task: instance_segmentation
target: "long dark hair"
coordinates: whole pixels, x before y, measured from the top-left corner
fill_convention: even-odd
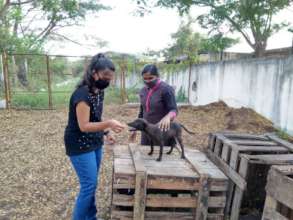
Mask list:
[[[96,54],[98,55],[93,56],[90,62],[85,73],[84,74],[82,79],[80,83],[78,83],[77,88],[79,88],[83,86],[87,86],[90,92],[93,92],[95,83],[93,76],[96,72],[108,69],[113,71],[114,73],[115,71],[115,67],[112,61],[106,57],[105,56],[104,54],[100,53]]]
[[[141,73],[142,75],[146,73],[150,73],[151,75],[158,76],[159,78],[159,74],[157,66],[154,64],[149,64],[145,65]]]

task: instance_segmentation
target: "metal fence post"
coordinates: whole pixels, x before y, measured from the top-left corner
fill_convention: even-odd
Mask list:
[[[53,108],[52,101],[52,97],[51,82],[51,75],[49,63],[49,57],[50,56],[46,55],[46,59],[47,73],[48,90],[48,106],[51,111]]]
[[[190,95],[191,97],[191,90],[190,92],[191,88],[191,77],[192,69],[192,65],[191,60],[189,64],[189,68],[188,83],[188,95],[187,93],[188,98],[188,102],[191,106],[191,100],[189,99],[191,99]]]
[[[4,83],[5,95],[6,105],[6,109],[10,110],[11,108],[11,98],[9,78],[8,74],[8,70],[7,53],[4,51],[3,50],[2,57],[3,69]]]

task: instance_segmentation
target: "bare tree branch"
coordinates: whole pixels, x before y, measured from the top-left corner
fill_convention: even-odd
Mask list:
[[[36,36],[36,39],[44,39],[44,37],[46,37],[49,33],[55,26],[56,25],[54,21],[52,20],[51,20],[45,29],[40,33]]]
[[[6,0],[1,8],[0,13],[0,18],[3,18],[5,15],[10,5],[10,0]]]
[[[22,1],[14,2],[10,2],[10,5],[21,5],[28,4],[34,2],[34,0],[26,0],[28,1],[20,2]]]
[[[71,42],[80,46],[84,46],[84,45],[80,43],[65,36],[61,34],[55,32],[51,32],[51,35],[55,35],[64,39]]]

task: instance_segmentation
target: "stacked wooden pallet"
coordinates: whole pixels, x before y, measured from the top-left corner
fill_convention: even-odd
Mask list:
[[[227,205],[225,211],[226,214],[231,214],[231,220],[238,220],[243,197],[245,195],[245,200],[247,206],[256,207],[262,210],[265,198],[265,185],[268,171],[271,165],[288,164],[293,164],[293,151],[293,145],[271,134],[263,135],[240,134],[228,132],[216,133],[211,134],[209,139],[208,156],[230,179],[227,200]]]
[[[190,150],[186,149],[186,159],[181,159],[180,154],[174,150],[172,155],[165,154],[169,149],[164,149],[163,161],[159,162],[155,161],[158,155],[158,148],[156,148],[152,156],[148,156],[149,146],[128,145],[130,146],[115,146],[114,155],[113,187],[111,219],[133,219],[138,220],[147,219],[151,220],[160,219],[202,219],[224,219],[224,210],[226,199],[226,193],[228,185],[228,179],[204,154],[196,150]]]
[[[263,220],[293,220],[293,165],[286,165],[284,166],[272,166],[269,172],[266,189],[267,194],[266,199],[265,206],[263,214]]]

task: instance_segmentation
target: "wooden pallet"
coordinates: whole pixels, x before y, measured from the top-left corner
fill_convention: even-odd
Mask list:
[[[293,145],[271,134],[261,135],[241,134],[229,132],[225,132],[221,133],[214,133],[210,134],[209,145],[207,152],[209,157],[229,178],[229,186],[227,194],[227,204],[225,210],[225,214],[231,214],[230,216],[232,220],[238,220],[243,197],[244,196],[249,199],[243,201],[250,200],[251,196],[258,199],[258,201],[254,203],[262,209],[265,198],[265,187],[264,189],[268,171],[271,165],[286,164],[292,164],[293,162],[293,150]]]
[[[154,154],[151,156],[147,155],[150,149],[148,146],[132,145],[115,147],[114,152],[113,187],[111,218],[116,220],[133,219],[138,220],[147,219],[151,220],[160,219],[181,219],[185,220],[190,219],[213,219],[217,220],[224,219],[224,210],[226,199],[226,193],[228,185],[228,179],[201,151],[185,149],[186,159],[181,159],[178,151],[174,150],[172,155],[167,155],[168,148],[164,149],[164,154],[161,162],[156,161],[159,151],[159,147],[155,147]]]
[[[293,165],[285,165],[283,166],[272,166],[269,172],[266,189],[267,194],[265,204],[262,220],[293,220]]]

